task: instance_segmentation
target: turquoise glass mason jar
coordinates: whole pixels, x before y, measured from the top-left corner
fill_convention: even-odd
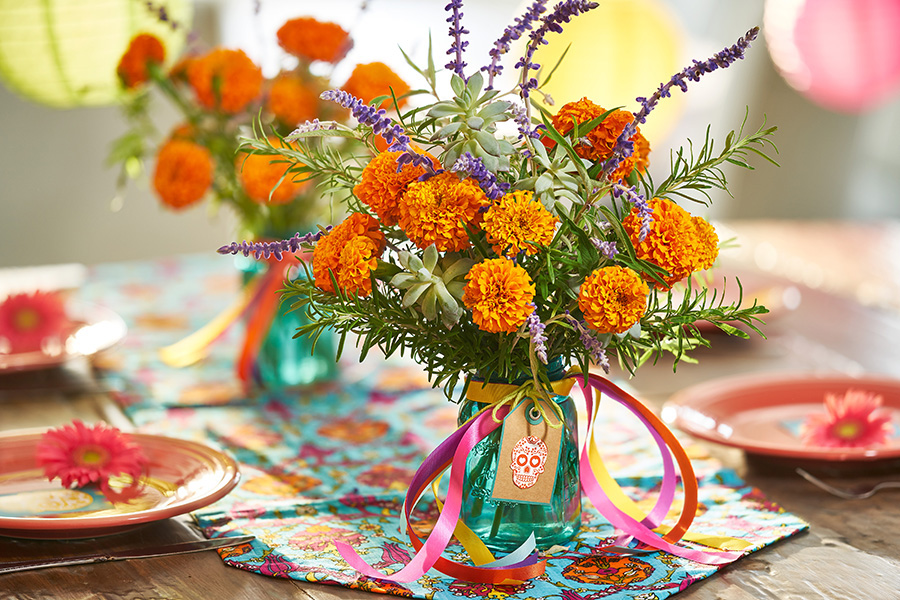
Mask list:
[[[305,385],[332,380],[337,377],[336,345],[333,333],[325,330],[316,342],[314,352],[312,339],[307,336],[293,337],[299,327],[311,323],[306,308],[291,310],[290,302],[279,302],[274,318],[260,348],[254,375],[256,382],[264,388],[275,389]],[[242,281],[245,285],[254,277],[262,274],[268,266],[266,262],[239,255],[235,257],[235,263],[242,276]],[[292,269],[292,275],[296,278],[306,278],[305,269]]]
[[[579,469],[577,416],[574,402],[571,397],[557,395],[551,399],[559,406],[564,417],[564,426],[555,483],[549,505],[492,500],[492,494],[500,460],[499,456],[502,428],[496,429],[474,447],[466,462],[462,499],[461,519],[492,551],[509,552],[517,548],[534,532],[538,548],[545,549],[557,544],[565,544],[579,532],[581,523],[581,495]],[[487,405],[466,399],[461,403],[458,421],[461,425]],[[561,360],[555,360],[548,365],[551,380],[559,380],[565,375],[565,369]],[[531,375],[509,382],[518,385],[527,380]]]

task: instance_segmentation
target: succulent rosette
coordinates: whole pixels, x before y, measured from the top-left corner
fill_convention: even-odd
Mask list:
[[[765,307],[729,304],[690,278],[715,263],[720,242],[712,224],[696,213],[711,201],[707,190],[726,187],[724,163],[747,167],[751,153],[770,161],[772,126],[732,132],[717,152],[709,138],[699,151],[674,151],[667,175],[652,177],[651,146],[639,129],[659,101],[712,71],[739,61],[759,30],[755,29],[706,61],[695,61],[647,98],[637,98],[635,111],[605,109],[602,99],[582,99],[552,111],[530,101],[542,85],[533,52],[569,20],[597,6],[585,0],[566,0],[551,8],[538,0],[499,37],[481,69],[468,68],[463,58],[466,45],[460,0],[448,3],[451,42],[446,70],[439,72],[430,56],[425,67],[414,67],[424,80],[420,91],[408,94],[408,107],[397,98],[408,88],[393,89],[384,96],[361,98],[346,90],[327,90],[321,97],[350,111],[356,126],[307,124],[286,137],[290,144],[275,143],[264,133],[244,140],[244,152],[280,156],[295,177],[322,177],[328,190],[344,201],[351,216],[333,229],[281,242],[230,244],[219,251],[278,257],[300,247],[314,251],[310,277],[286,284],[285,299],[308,308],[315,321],[298,332],[312,337],[327,327],[357,340],[364,357],[371,348],[411,354],[450,396],[456,384],[478,377],[509,379],[520,372],[534,373],[535,383],[548,383],[547,363],[556,358],[587,371],[592,365],[608,369],[612,357],[627,371],[670,351],[676,363],[695,347],[708,344],[695,322],[710,321],[729,334],[748,336],[735,322],[754,330]],[[513,90],[495,89],[503,58],[521,37],[525,43]],[[331,149],[345,137],[360,141],[354,154]],[[440,96],[439,78],[447,76],[453,95]],[[677,282],[690,282],[688,295],[670,292]]]

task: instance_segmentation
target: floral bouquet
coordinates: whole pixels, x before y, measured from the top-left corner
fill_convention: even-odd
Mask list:
[[[437,526],[425,543],[410,529],[413,545],[426,548],[405,568],[389,576],[372,569],[349,546],[337,546],[348,563],[369,576],[409,582],[432,566],[466,580],[495,582],[533,577],[541,562],[504,562],[504,569],[461,565],[438,557],[452,530],[475,558],[487,550],[514,550],[564,543],[579,530],[581,489],[625,536],[620,546],[633,539],[702,562],[725,564],[735,553],[690,551],[677,543],[693,515],[697,486],[684,450],[652,412],[594,371],[607,370],[613,357],[628,372],[669,352],[677,364],[691,349],[708,344],[695,322],[710,321],[727,333],[746,337],[738,322],[753,331],[765,307],[730,304],[690,278],[715,262],[720,242],[712,225],[680,204],[707,204],[710,188],[726,189],[725,163],[749,168],[748,155],[766,156],[774,128],[732,132],[718,151],[708,135],[702,146],[673,152],[666,177],[650,177],[649,145],[639,128],[660,101],[710,72],[734,64],[757,35],[756,28],[707,61],[696,61],[639,103],[635,112],[606,108],[586,98],[549,112],[532,101],[544,73],[532,58],[541,44],[572,18],[598,5],[585,0],[566,0],[549,9],[538,0],[496,42],[484,68],[467,69],[460,0],[448,3],[451,42],[447,69],[452,95],[442,97],[433,59],[419,69],[431,100],[404,111],[395,88],[387,100],[399,117],[391,119],[379,98],[370,104],[347,89],[327,91],[320,97],[352,111],[356,126],[322,122],[298,128],[283,141],[260,135],[244,141],[245,151],[288,161],[293,178],[321,177],[346,199],[349,215],[339,225],[277,242],[230,244],[219,251],[277,258],[302,250],[313,252],[307,278],[287,283],[283,296],[314,315],[296,336],[314,336],[327,328],[357,338],[363,359],[374,346],[388,355],[407,352],[452,399],[462,383],[459,431],[439,446],[413,480],[404,510],[406,518],[428,483],[452,464],[450,488]],[[570,389],[578,372],[592,422],[595,409],[589,392],[594,388],[625,404],[677,458],[685,493],[683,517],[664,537],[655,532],[654,516],[636,520],[593,450],[593,436],[579,459]],[[513,90],[497,90],[502,58],[521,37],[524,43]],[[330,142],[357,139],[357,153],[334,152]],[[664,486],[676,480],[669,457]],[[686,280],[687,292],[673,292],[673,285]]]
[[[239,133],[258,121],[272,132],[271,144],[280,145],[285,134],[301,123],[318,123],[320,119],[343,121],[348,117],[346,109],[321,99],[320,94],[334,85],[329,73],[343,60],[353,44],[348,32],[336,24],[302,16],[288,21],[277,31],[278,45],[284,50],[286,67],[270,80],[264,77],[260,68],[241,50],[216,48],[204,53],[194,52],[178,60],[170,70],[164,70],[165,48],[157,38],[147,33],[135,36],[118,64],[118,76],[127,91],[122,109],[131,127],[112,147],[109,161],[122,164],[121,186],[129,175],[138,175],[146,158],[156,155],[151,184],[162,205],[178,212],[208,199],[215,207],[225,204],[235,211],[241,234],[256,240],[276,239],[300,230],[311,230],[316,222],[331,218],[328,200],[316,187],[317,172],[300,178],[286,175],[288,164],[278,158],[239,151]],[[358,64],[343,87],[369,101],[393,88],[399,96],[409,90],[407,85],[383,63]],[[149,115],[152,88],[158,91],[178,109],[184,121],[157,143],[158,133]],[[166,360],[175,364],[190,363],[203,355],[195,342],[163,353]],[[239,371],[245,380],[259,367],[259,351],[245,347]],[[284,273],[250,261],[242,267],[251,274],[273,273],[268,279],[280,282]],[[274,288],[265,278],[257,278],[254,292],[269,287],[273,293],[252,295],[274,305]],[[321,152],[350,152],[356,140],[344,137],[342,146],[319,147]],[[201,346],[221,332],[212,331],[203,336]],[[271,324],[271,317],[258,324],[264,332]],[[273,313],[274,307],[267,305],[257,312]],[[285,340],[275,344],[283,349]],[[334,363],[333,352],[327,361]]]

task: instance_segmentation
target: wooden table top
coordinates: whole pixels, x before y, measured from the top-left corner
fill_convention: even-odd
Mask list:
[[[764,329],[768,340],[715,339],[713,347],[694,354],[700,364],[681,364],[673,374],[671,364],[647,365],[629,383],[647,403],[657,408],[675,392],[693,384],[728,375],[779,371],[830,372],[857,376],[868,372],[899,377],[900,293],[900,223],[862,224],[777,222],[728,223],[743,245],[722,257],[725,265],[746,274],[742,278],[747,289],[761,282],[789,291],[791,306],[774,314]],[[900,598],[900,512],[897,491],[885,491],[865,500],[843,500],[821,491],[795,474],[791,463],[746,457],[741,450],[703,443],[705,448],[775,502],[810,523],[810,530],[749,556],[677,595],[684,600],[821,598],[880,599]],[[214,552],[49,569],[0,575],[0,598],[126,598],[369,599],[375,596],[360,591],[263,576],[225,566]],[[101,418],[120,426],[128,424],[105,393],[94,386],[87,364],[74,364],[65,370],[0,376],[0,430],[57,425],[78,418],[93,420]],[[65,543],[65,551],[76,554],[87,550],[198,538],[190,518],[182,517],[146,526],[118,536]],[[59,555],[60,542],[0,539],[0,561]],[[844,485],[887,479],[900,479],[900,463],[882,460],[834,480]]]

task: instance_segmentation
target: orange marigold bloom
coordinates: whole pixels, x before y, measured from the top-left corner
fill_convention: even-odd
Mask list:
[[[596,270],[587,277],[581,286],[578,300],[579,306],[588,325],[601,333],[621,333],[629,330],[643,315],[646,310],[646,304],[649,288],[636,272],[628,268],[617,266],[609,266]]]
[[[304,84],[299,78],[288,75],[280,75],[272,83],[268,96],[267,109],[285,124],[293,127],[302,122],[316,118],[319,113],[319,102],[318,93]]]
[[[410,87],[392,70],[386,64],[379,62],[357,65],[343,87],[344,90],[368,103],[378,96],[391,96],[391,90],[398,99],[397,105],[402,108],[406,103],[406,98],[399,98],[410,91]],[[393,102],[390,98],[381,103],[380,108],[393,108]]]
[[[397,172],[397,158],[403,153],[399,152],[382,152],[374,157],[362,171],[360,182],[354,187],[353,192],[357,197],[377,214],[379,219],[387,226],[392,226],[398,223],[400,215],[399,200],[401,196],[407,189],[408,185],[426,172],[422,166],[414,166],[410,163],[405,164],[401,171]],[[432,159],[436,167],[439,165]]]
[[[258,154],[242,154],[237,158],[237,167],[240,171],[240,182],[248,196],[254,201],[261,204],[284,204],[291,201],[308,185],[308,181],[295,181],[292,174],[286,172],[291,166],[277,156]],[[269,143],[276,147],[289,147],[276,137],[268,137]]]
[[[692,218],[692,224],[695,230],[697,242],[695,271],[705,270],[712,267],[718,255],[718,245],[719,239],[714,227],[702,217],[696,216]]]
[[[302,17],[287,21],[277,32],[278,43],[285,51],[299,58],[309,61],[323,61],[331,63],[338,63],[352,47],[353,43],[347,31],[337,24],[332,22],[322,22],[310,17]]]
[[[210,152],[204,147],[186,139],[170,139],[159,149],[153,180],[153,185],[163,204],[173,209],[183,209],[201,200],[212,183],[214,165]]]
[[[361,213],[354,213],[319,240],[313,254],[313,271],[316,287],[327,292],[335,293],[330,274],[333,273],[338,285],[344,292],[366,297],[372,293],[370,274],[377,266],[377,260],[384,251],[386,240],[375,217]]]
[[[165,59],[165,48],[159,39],[150,34],[142,33],[132,38],[126,51],[121,58],[117,67],[117,74],[126,88],[131,89],[145,82],[150,78],[147,69],[148,63],[162,64]]]
[[[424,181],[410,183],[406,192],[399,199],[399,223],[409,239],[420,248],[424,249],[433,244],[441,251],[459,251],[468,248],[470,244],[464,225],[472,224],[477,218],[480,207],[489,205],[490,201],[473,178],[461,179],[453,172],[443,172]]]
[[[529,254],[535,254],[540,250],[536,244],[547,245],[552,241],[556,226],[559,220],[546,209],[541,202],[533,199],[533,192],[526,190],[516,190],[506,194],[497,201],[484,216],[481,226],[486,233],[489,241],[498,255],[513,256],[524,250]]]
[[[198,102],[206,108],[218,108],[227,113],[235,113],[241,111],[260,94],[263,78],[261,71],[246,55],[242,50],[216,49],[201,57],[191,60],[187,66],[188,80],[195,93]]]
[[[661,198],[655,198],[649,202],[653,210],[653,220],[649,232],[643,241],[639,240],[641,220],[636,208],[623,220],[623,225],[635,248],[638,258],[648,261],[666,270],[670,274],[664,277],[664,283],[656,283],[657,289],[668,290],[673,285],[698,270],[709,268],[716,259],[718,251],[718,238],[713,227],[703,219],[699,217],[692,218],[688,212],[670,200]]]
[[[623,110],[616,110],[605,118],[603,122],[585,134],[582,142],[574,144],[575,151],[581,157],[595,162],[607,160],[612,154],[617,139],[627,124],[634,120],[633,114]],[[565,104],[552,119],[553,127],[564,135],[573,129],[575,120],[581,125],[602,115],[607,110],[585,98],[578,101]],[[632,155],[624,159],[609,178],[615,181],[626,178],[634,168],[641,172],[645,171],[649,163],[650,145],[638,128],[631,140],[634,144],[634,151]],[[543,141],[547,147],[553,147],[556,143],[546,136]]]
[[[526,270],[512,261],[505,258],[485,260],[473,266],[466,276],[468,282],[465,287],[462,300],[465,306],[472,310],[472,319],[481,330],[493,333],[502,332],[512,333],[516,331],[526,320],[533,310],[530,304],[534,298],[535,286]]]

